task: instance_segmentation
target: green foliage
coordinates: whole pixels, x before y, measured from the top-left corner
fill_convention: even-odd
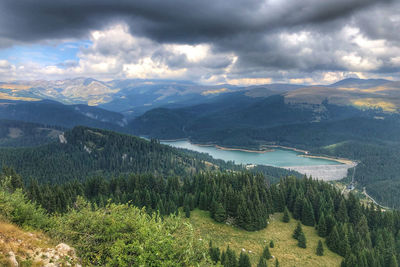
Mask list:
[[[324,213],[323,212],[320,216],[320,217],[317,228],[318,235],[321,237],[326,237],[327,231],[327,229],[325,219]]]
[[[285,207],[284,212],[282,220],[283,222],[288,223],[290,220],[289,212],[286,206]]]
[[[266,267],[268,266],[267,263],[266,259],[262,256],[261,256],[257,265],[257,267]]]
[[[298,222],[296,227],[293,233],[293,238],[298,240],[299,237],[301,233],[303,233],[302,229],[301,224],[302,223]]]
[[[269,248],[274,248],[274,242],[275,241],[271,240],[269,246],[271,247]]]
[[[250,259],[247,253],[241,252],[239,258],[238,267],[251,267],[251,264]]]
[[[228,246],[226,250],[226,254],[225,259],[222,263],[225,267],[237,267],[238,265],[237,257],[235,252]]]
[[[319,256],[323,256],[324,252],[324,250],[323,245],[321,239],[320,241],[319,239],[318,244],[316,251],[316,254]]]
[[[23,227],[38,229],[47,229],[50,225],[50,221],[44,210],[33,203],[25,196],[21,189],[17,189],[12,193],[0,186],[0,216],[9,221]]]
[[[18,187],[19,188],[23,189],[24,187],[23,182],[21,176],[14,171],[14,169],[6,166],[2,166],[2,171],[0,174],[0,186],[2,186],[2,188],[11,192],[15,191]]]
[[[210,239],[209,246],[209,253],[211,260],[215,263],[217,263],[220,259],[220,249],[217,247],[213,247],[212,242]]]
[[[271,259],[272,257],[269,250],[269,247],[266,245],[264,248],[262,255],[262,257],[266,259],[267,260]]]
[[[299,234],[297,240],[298,238],[298,246],[302,248],[306,248],[307,247],[306,244],[306,238],[303,232],[299,232],[301,233]]]
[[[151,216],[142,210],[125,204],[108,204],[103,208],[94,207],[79,197],[75,209],[62,216],[54,216],[55,225],[49,232],[55,237],[68,242],[74,245],[85,264],[120,266],[130,266],[134,265],[143,266],[188,266],[208,260],[203,256],[206,250],[203,244],[196,239],[190,226],[178,217],[168,217],[163,220],[155,214]]]
[[[221,203],[217,203],[216,209],[214,217],[217,222],[224,222],[226,218],[226,213],[224,208]]]
[[[313,208],[308,200],[303,201],[304,204],[302,210],[302,215],[301,220],[304,225],[310,226],[314,226],[315,224],[315,220]]]

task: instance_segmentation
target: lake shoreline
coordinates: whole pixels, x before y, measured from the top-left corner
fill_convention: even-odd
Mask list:
[[[212,142],[206,143],[194,143],[188,138],[178,138],[180,139],[160,140],[162,142],[169,142],[186,141],[193,145],[201,146],[206,147],[214,147],[221,150],[230,151],[239,151],[251,153],[260,153],[260,154],[264,153],[273,152],[275,148],[280,148],[297,152],[302,154],[297,155],[297,156],[309,158],[322,159],[338,162],[337,166],[342,164],[354,167],[357,165],[357,162],[344,158],[333,157],[320,155],[311,155],[309,151],[292,147],[283,146],[279,145],[262,145],[261,148],[257,150],[253,149],[233,147],[228,147],[222,146]]]

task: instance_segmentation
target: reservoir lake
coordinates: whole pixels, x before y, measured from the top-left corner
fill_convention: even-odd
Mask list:
[[[273,151],[268,151],[264,153],[254,152],[249,151],[231,150],[220,149],[214,146],[207,146],[192,144],[188,141],[184,140],[182,141],[163,141],[160,143],[169,145],[174,147],[187,149],[208,154],[216,159],[221,159],[227,161],[233,161],[237,164],[246,164],[267,165],[276,167],[307,166],[336,165],[341,165],[341,163],[337,161],[319,158],[302,157],[303,153],[292,150],[278,148],[274,148]]]

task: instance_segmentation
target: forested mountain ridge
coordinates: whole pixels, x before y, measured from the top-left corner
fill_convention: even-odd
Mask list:
[[[125,132],[127,130],[123,127],[127,122],[123,115],[96,107],[79,104],[75,105],[65,105],[55,101],[46,100],[29,102],[29,101],[0,100],[0,119],[13,120],[22,121],[47,125],[55,125],[67,128],[71,128],[75,126],[82,125]]]
[[[27,148],[6,148],[0,149],[0,164],[14,167],[21,175],[27,179],[33,178],[46,183],[60,183],[76,179],[83,180],[89,176],[100,175],[112,176],[127,173],[152,173],[158,175],[185,175],[194,173],[198,171],[215,168],[216,164],[225,165],[224,161],[217,161],[206,155],[193,152],[179,150],[162,144],[155,140],[148,141],[138,137],[121,134],[109,131],[79,126],[65,132],[57,141],[42,146]],[[213,162],[206,165],[205,160]]]
[[[0,147],[20,147],[35,146],[51,142],[51,141],[58,140],[60,134],[65,130],[63,127],[55,126],[51,126],[33,123],[24,122],[20,121],[16,121],[6,120],[0,119]]]

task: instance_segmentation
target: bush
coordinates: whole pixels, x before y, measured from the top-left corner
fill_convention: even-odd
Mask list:
[[[6,220],[26,228],[42,229],[46,230],[50,224],[50,220],[45,211],[40,207],[30,201],[24,194],[21,189],[17,189],[12,193],[0,187],[0,215]]]
[[[190,224],[175,216],[167,217],[162,220],[158,215],[148,215],[145,210],[136,208],[126,204],[109,204],[102,208],[93,207],[81,198],[77,198],[76,209],[70,211],[64,215],[55,217],[55,228],[51,230],[51,234],[57,238],[73,244],[85,265],[135,266],[193,266],[209,260],[206,256],[207,252],[206,246],[194,236],[193,230]]]

